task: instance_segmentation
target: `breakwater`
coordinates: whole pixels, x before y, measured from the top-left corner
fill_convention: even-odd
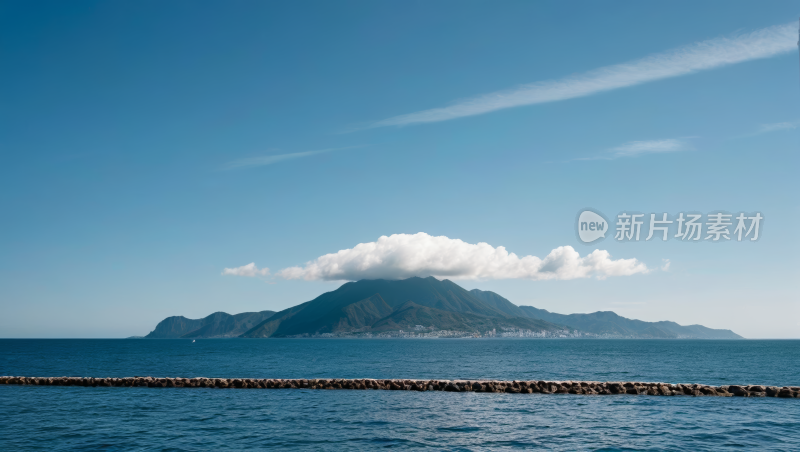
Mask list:
[[[455,380],[364,379],[234,379],[198,377],[192,378],[178,378],[130,377],[122,378],[2,376],[0,384],[15,385],[102,387],[196,388],[243,389],[321,389],[435,391],[492,393],[614,395],[691,396],[800,398],[800,387],[751,385],[728,385],[716,386],[696,384],[678,384],[643,382],[548,381]]]

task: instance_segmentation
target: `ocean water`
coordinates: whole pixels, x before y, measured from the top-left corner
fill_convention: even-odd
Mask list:
[[[387,391],[253,390],[45,387],[4,385],[0,387],[0,450],[214,450],[218,449],[371,450],[378,449],[493,450],[532,448],[563,450],[800,450],[800,399],[686,397],[539,395]],[[714,341],[481,339],[477,340],[222,339],[189,341],[185,340],[0,340],[0,375],[118,377],[140,375],[183,377],[300,378],[385,378],[601,380],[663,381],[673,383],[800,385],[800,341]]]

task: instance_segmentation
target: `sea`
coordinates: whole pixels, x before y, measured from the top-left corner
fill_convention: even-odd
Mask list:
[[[421,449],[459,451],[535,449],[616,451],[645,450],[717,451],[722,450],[800,450],[800,399],[695,397],[614,396],[330,390],[252,390],[181,388],[52,387],[0,385],[0,451],[51,450],[112,451],[143,450],[187,451],[204,450],[334,450]],[[203,339],[193,340],[99,339],[0,339],[0,375],[122,377],[128,376],[251,378],[379,378],[632,381],[713,384],[754,384],[800,386],[800,340],[629,340],[488,338],[480,339]]]

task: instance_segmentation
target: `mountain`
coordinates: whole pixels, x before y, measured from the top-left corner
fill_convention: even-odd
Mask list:
[[[522,327],[540,330],[553,331],[564,328],[547,322],[532,322],[523,311],[515,312],[503,303],[487,302],[449,280],[439,280],[433,277],[423,278],[414,277],[404,280],[364,280],[346,283],[336,290],[321,295],[313,300],[277,313],[245,333],[242,337],[279,337],[346,332],[359,332],[385,330],[390,325],[411,325],[411,318],[426,319],[412,325],[432,326],[438,329],[474,330],[479,325],[494,325],[498,327]]]
[[[584,332],[600,335],[640,338],[690,338],[713,339],[742,339],[742,337],[729,330],[713,329],[698,325],[682,326],[670,321],[648,322],[622,317],[611,311],[600,311],[588,314],[571,314],[567,315],[554,313],[529,306],[519,306],[529,317],[568,326]]]
[[[275,311],[262,311],[260,312],[250,312],[233,315],[222,312],[216,312],[202,319],[191,319],[181,316],[168,317],[159,323],[154,330],[145,337],[150,338],[201,338],[224,337],[237,337],[263,321],[274,315]]]
[[[417,325],[432,326],[440,330],[451,330],[484,331],[506,327],[548,331],[559,330],[564,327],[539,320],[520,317],[505,318],[489,317],[475,314],[451,312],[419,305],[410,300],[402,305],[390,315],[372,325],[372,331],[390,331],[402,329],[408,330],[412,329]]]
[[[180,316],[170,317],[160,322],[146,338],[182,338],[241,337],[254,338],[311,336],[332,334],[377,333],[392,331],[446,330],[465,335],[496,330],[497,335],[549,337],[598,336],[602,337],[675,339],[680,338],[737,339],[742,337],[729,330],[710,329],[700,325],[682,326],[670,321],[648,322],[621,317],[614,312],[604,311],[587,314],[559,314],[529,306],[518,306],[496,293],[475,289],[468,291],[448,280],[414,277],[403,280],[364,280],[345,283],[337,289],[323,294],[312,300],[276,313],[271,311],[254,312],[231,315],[220,311],[201,319],[190,319]]]
[[[482,291],[478,289],[474,289],[469,291],[473,296],[483,301],[493,307],[511,316],[520,317],[527,317],[527,313],[519,307],[496,293],[489,291]]]

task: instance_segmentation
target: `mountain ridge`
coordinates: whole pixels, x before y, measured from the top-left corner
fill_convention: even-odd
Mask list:
[[[232,315],[222,312],[216,312],[202,319],[190,319],[180,316],[167,317],[145,338],[186,338],[241,337],[248,338],[332,336],[342,335],[383,334],[393,331],[420,337],[431,331],[451,331],[459,334],[446,337],[481,336],[643,338],[675,339],[686,338],[721,339],[742,339],[731,330],[713,329],[700,325],[683,326],[671,321],[649,322],[622,317],[611,311],[602,311],[586,314],[560,314],[529,306],[518,306],[494,292],[475,289],[469,291],[446,279],[412,277],[404,280],[363,280],[346,283],[334,290],[322,294],[311,300],[277,312],[269,311],[251,312]]]
[[[446,311],[416,304],[412,301],[408,301],[399,307],[395,312],[373,325],[373,331],[388,331],[405,328],[409,329],[419,325],[436,325],[442,329],[455,329],[467,327],[475,330],[484,331],[506,327],[513,327],[527,329],[542,329],[551,330],[563,328],[559,325],[554,325],[544,321],[520,317],[504,318],[500,319],[493,317],[488,317],[475,314]]]
[[[470,292],[448,280],[441,280],[431,277],[425,278],[414,277],[404,280],[364,280],[346,283],[334,291],[325,293],[310,301],[279,312],[241,336],[250,338],[277,337],[349,332],[365,332],[374,330],[372,325],[393,313],[410,301],[423,308],[426,318],[434,322],[433,327],[441,329],[452,328],[457,324],[453,319],[461,319],[460,328],[481,323],[476,321],[473,316],[496,319],[491,322],[482,323],[503,326],[523,325],[529,328],[541,328],[554,331],[563,327],[546,322],[542,323],[532,322],[523,315],[515,318],[502,310],[477,298]],[[453,313],[446,316],[437,311]],[[369,318],[361,318],[370,313]]]
[[[710,339],[741,339],[743,338],[730,330],[722,329],[713,329],[698,325],[683,326],[670,321],[649,322],[622,317],[612,311],[601,311],[585,314],[558,314],[528,306],[519,306],[531,317],[561,324],[586,332],[599,335],[645,338],[665,338],[674,339],[687,338]]]
[[[676,339],[682,338],[723,339],[744,339],[730,330],[722,329],[713,329],[700,325],[693,325],[683,326],[671,321],[650,322],[622,317],[612,311],[598,311],[586,314],[559,314],[529,306],[517,306],[501,296],[493,292],[474,289],[469,292],[482,299],[491,300],[495,306],[506,306],[511,305],[519,308],[526,316],[547,321],[551,323],[562,325],[599,336],[619,337]]]
[[[215,312],[201,319],[191,319],[181,316],[171,316],[159,322],[154,330],[144,337],[147,338],[204,338],[237,337],[272,315],[276,312],[268,311],[248,312],[233,315],[223,312]]]

